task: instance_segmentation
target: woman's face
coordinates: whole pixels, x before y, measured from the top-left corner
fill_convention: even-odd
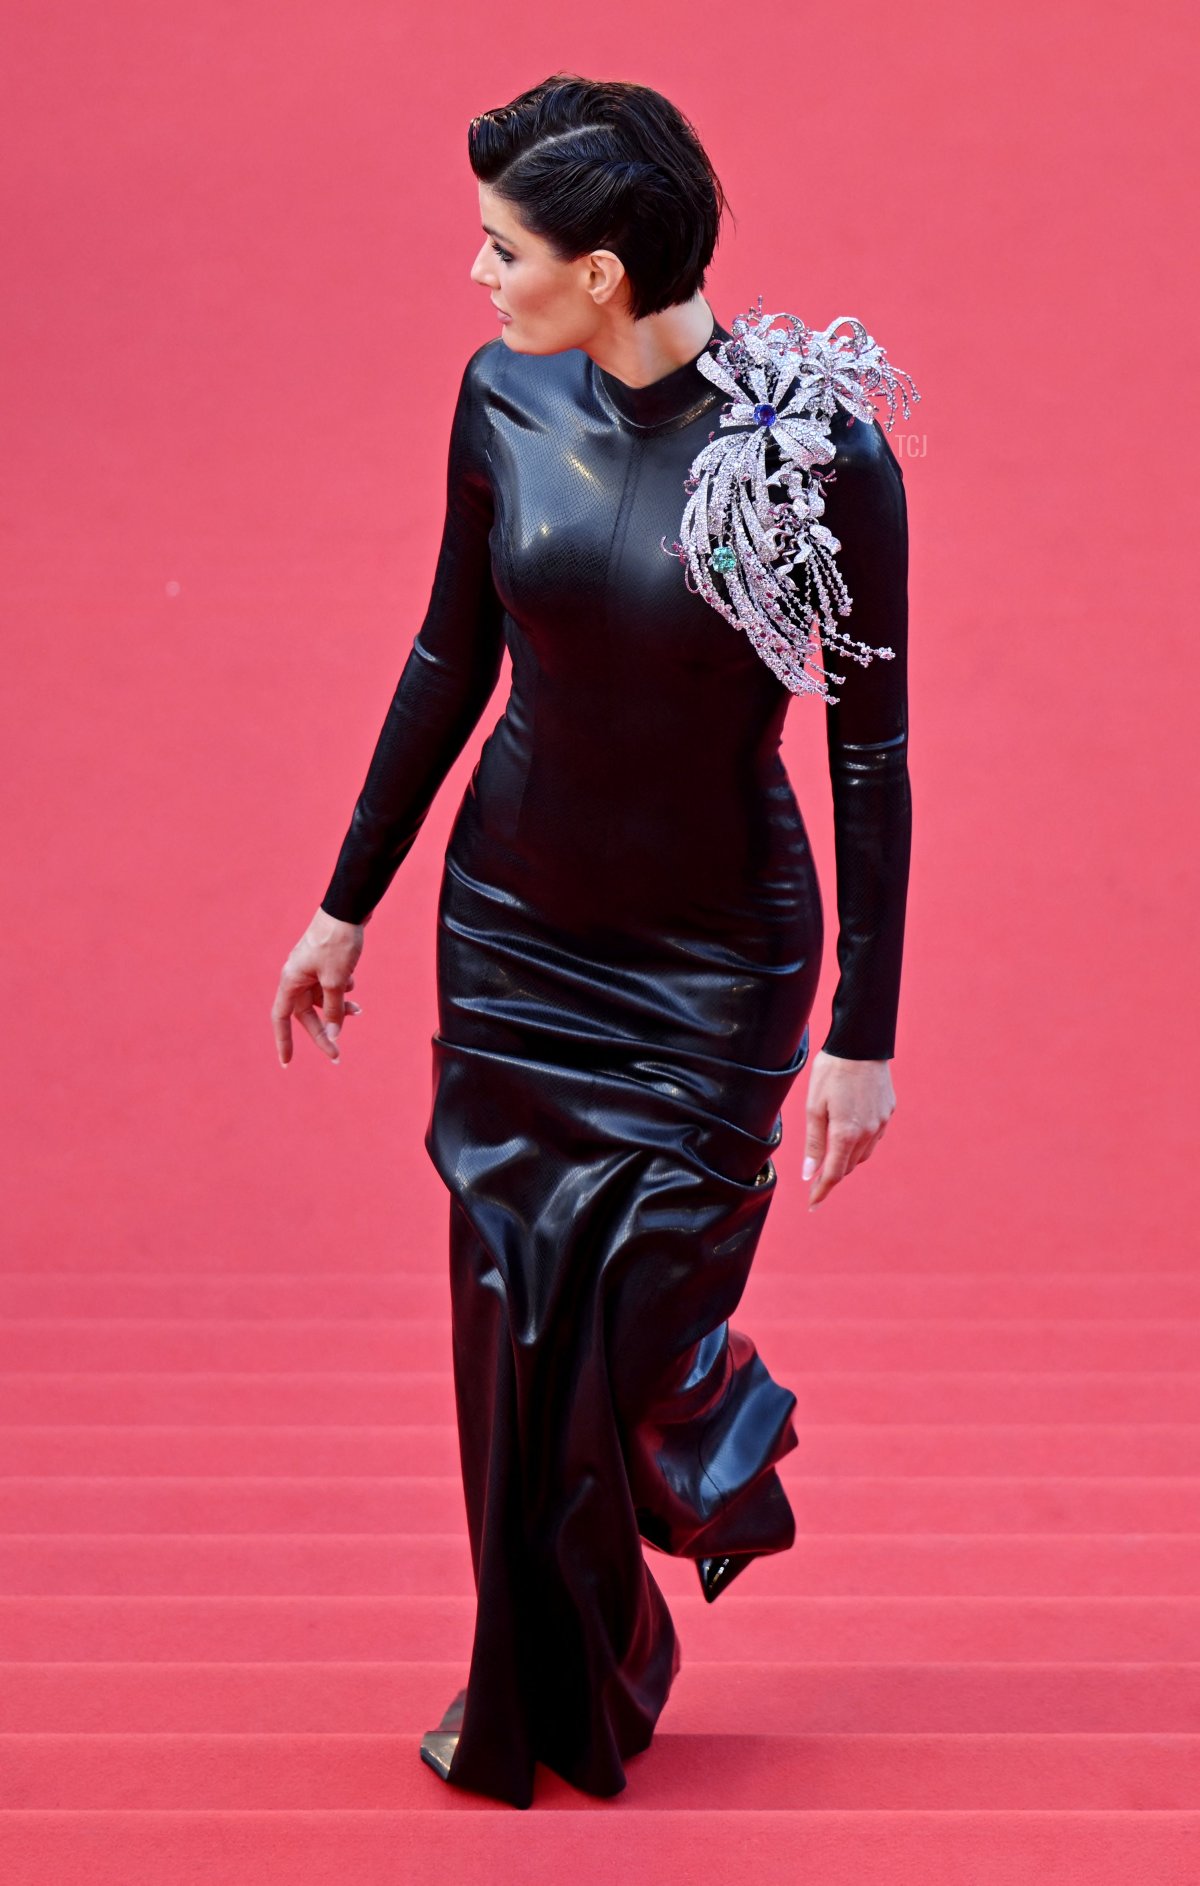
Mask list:
[[[513,206],[482,181],[479,185],[480,214],[486,237],[470,271],[471,279],[488,289],[506,346],[521,353],[548,354],[583,345],[623,302],[624,267],[613,252],[602,250],[564,262],[556,257],[547,243],[522,225]]]

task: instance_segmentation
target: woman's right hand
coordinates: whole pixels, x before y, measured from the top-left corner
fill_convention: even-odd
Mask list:
[[[335,1064],[340,1058],[338,1037],[345,1014],[361,1014],[360,1006],[346,997],[353,985],[353,971],[364,945],[364,926],[334,918],[319,907],[303,936],[299,939],[284,964],[271,1013],[278,1056],[282,1067],[291,1061],[293,1049],[292,1022],[293,1015],[309,1033],[320,1050]]]

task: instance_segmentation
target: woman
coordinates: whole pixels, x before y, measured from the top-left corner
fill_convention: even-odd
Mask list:
[[[776,1467],[796,1442],[794,1393],[774,1383],[748,1336],[730,1327],[774,1190],[782,1102],[807,1057],[824,934],[821,899],[805,827],[778,752],[796,672],[781,665],[776,632],[739,633],[681,567],[680,530],[690,466],[719,426],[724,393],[700,365],[733,340],[701,295],[724,203],[717,177],[687,120],[656,91],[559,74],[469,129],[485,239],[471,270],[502,325],[467,361],[451,430],[445,526],[429,606],[400,679],[324,899],[285,968],[273,1014],[281,1060],[290,1059],[292,1014],[332,1059],[368,922],[493,691],[507,643],[513,685],[464,795],[447,848],[438,914],[435,1097],[425,1145],[449,1192],[453,1368],[477,1615],[469,1677],[420,1754],[446,1781],[528,1807],[538,1759],[584,1791],[609,1796],[625,1786],[624,1760],[649,1744],[681,1657],[671,1618],[642,1546],[693,1559],[710,1601],[758,1556],[790,1547],[796,1524]],[[831,1024],[810,1076],[807,1125],[814,1205],[872,1152],[888,1123],[910,845],[906,751],[907,521],[901,473],[879,426],[839,408],[826,427],[837,457],[824,502],[862,646],[885,645],[825,697],[835,814],[840,973]]]

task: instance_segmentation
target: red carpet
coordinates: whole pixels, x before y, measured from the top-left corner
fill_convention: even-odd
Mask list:
[[[8,666],[4,741],[17,794],[6,828],[5,1236],[0,1283],[0,1875],[8,1886],[543,1883],[816,1886],[1182,1886],[1200,1877],[1200,1290],[1195,1264],[1195,615],[1188,582],[1196,397],[1186,225],[1195,152],[1194,24],[1183,8],[798,9],[759,18],[709,4],[615,11],[570,34],[553,8],[155,8],[125,0],[102,10],[18,8],[8,24],[3,562]],[[446,428],[463,358],[494,328],[468,270],[480,235],[465,123],[559,66],[658,84],[695,117],[737,211],[708,288],[723,321],[762,295],[816,325],[857,314],[924,394],[900,441],[912,527],[914,865],[892,1124],[877,1153],[810,1215],[802,1178],[804,1077],[786,1114],[780,1190],[740,1321],[799,1400],[800,1447],[783,1464],[799,1542],[704,1607],[690,1565],[651,1559],[680,1625],[685,1663],[657,1736],[613,1802],[581,1797],[546,1773],[528,1814],[450,1791],[418,1761],[417,1741],[464,1679],[473,1603],[452,1417],[444,1194],[426,1159],[434,890],[447,826],[498,696],[369,933],[337,1070],[300,1039],[292,1068],[277,1066],[268,1016],[280,964],[322,894],[383,711],[427,597],[440,522]],[[833,911],[832,845],[820,714],[794,703],[787,754]]]

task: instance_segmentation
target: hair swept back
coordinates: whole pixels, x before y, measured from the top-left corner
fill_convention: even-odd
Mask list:
[[[603,247],[619,255],[629,281],[629,311],[635,320],[691,299],[704,285],[727,205],[721,183],[694,127],[681,111],[657,90],[628,81],[591,81],[574,73],[558,72],[504,105],[473,118],[467,136],[472,173],[514,207],[523,223],[565,261]]]

